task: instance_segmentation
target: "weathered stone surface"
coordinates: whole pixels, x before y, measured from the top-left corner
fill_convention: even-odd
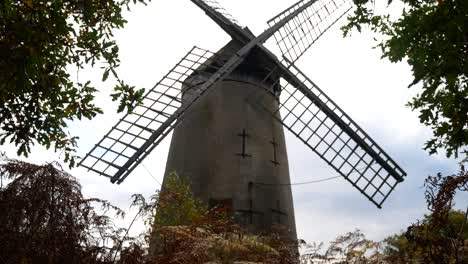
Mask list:
[[[291,237],[296,238],[293,203],[291,191],[289,172],[283,127],[255,101],[255,96],[264,89],[254,75],[234,74],[227,79],[217,84],[191,108],[181,124],[174,130],[166,167],[166,175],[175,170],[180,176],[188,179],[195,196],[211,204],[218,202],[231,208],[238,222],[245,226],[249,231],[256,233],[266,231],[274,224],[286,225],[291,231]],[[262,101],[269,108],[278,109],[277,97],[268,94]],[[191,97],[189,91],[183,97]],[[282,184],[281,189],[273,185]]]

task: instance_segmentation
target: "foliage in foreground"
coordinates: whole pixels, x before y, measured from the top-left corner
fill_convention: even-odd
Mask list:
[[[36,165],[14,160],[9,160],[0,164],[0,178],[8,184],[0,188],[0,232],[0,263],[72,263],[82,264],[133,263],[137,264],[204,263],[211,261],[231,262],[237,260],[261,261],[267,263],[292,263],[297,257],[296,243],[287,239],[280,226],[266,236],[254,236],[247,233],[229,219],[222,208],[210,208],[194,198],[187,184],[174,174],[169,178],[166,190],[157,193],[148,204],[141,195],[134,195],[133,205],[139,207],[139,212],[133,220],[141,216],[145,217],[148,228],[146,232],[138,237],[128,237],[128,229],[116,226],[109,215],[109,210],[115,211],[117,217],[123,217],[123,211],[103,200],[93,198],[89,199],[83,197],[80,186],[74,177],[64,172],[55,164]],[[96,204],[102,207],[95,208]]]
[[[98,264],[123,263],[146,264],[176,264],[235,263],[239,261],[248,261],[256,263],[297,263],[298,258],[302,264],[321,263],[407,263],[411,261],[442,264],[447,263],[462,263],[468,259],[468,226],[465,212],[452,210],[455,191],[467,191],[468,173],[462,168],[458,175],[429,177],[426,182],[426,196],[431,214],[409,227],[406,231],[379,242],[369,240],[358,230],[339,236],[325,250],[322,244],[307,244],[303,241],[292,241],[283,227],[275,226],[268,234],[258,235],[249,234],[239,226],[231,221],[224,208],[210,208],[194,197],[186,181],[174,174],[168,177],[165,190],[156,193],[148,203],[141,195],[134,195],[133,205],[138,207],[139,211],[132,222],[143,216],[148,229],[138,237],[128,237],[128,228],[117,227],[108,212],[113,211],[119,218],[124,213],[104,200],[83,198],[80,186],[74,177],[62,171],[57,164],[47,164],[40,166],[13,160],[0,164],[0,177],[6,184],[0,188],[0,230],[0,263],[83,263]],[[299,258],[297,250],[299,245],[306,252]]]
[[[284,227],[276,226],[267,234],[261,235],[255,235],[249,234],[238,225],[234,223],[223,207],[208,208],[206,204],[194,197],[186,180],[173,172],[166,178],[165,189],[157,193],[153,199],[153,203],[146,206],[150,225],[151,229],[149,234],[150,242],[150,248],[149,253],[157,263],[186,263],[201,264],[211,261],[223,263],[231,263],[235,261],[247,261],[276,264],[296,263],[298,258],[297,243],[289,238]]]
[[[382,52],[382,57],[387,58],[392,62],[406,60],[411,67],[414,79],[409,86],[422,85],[422,92],[416,95],[408,104],[411,109],[420,112],[419,118],[421,123],[431,128],[433,132],[433,138],[426,142],[425,149],[431,153],[436,153],[438,149],[444,149],[448,157],[453,156],[457,157],[458,153],[468,154],[468,36],[468,0],[424,0],[416,1],[412,0],[388,1],[389,6],[382,15],[376,11],[376,4],[382,4],[375,0],[354,0],[356,7],[354,14],[348,17],[348,24],[342,28],[346,36],[351,30],[356,29],[360,32],[362,28],[366,26],[380,38],[378,45]],[[404,7],[403,11],[393,20],[390,15],[389,10],[397,4],[392,2],[400,2]]]
[[[423,219],[409,226],[404,232],[390,236],[379,242],[372,241],[366,238],[364,234],[357,230],[338,237],[336,240],[332,241],[325,253],[320,254],[320,246],[312,247],[312,252],[305,254],[317,260],[334,261],[333,263],[429,263],[437,264],[468,263],[468,225],[467,220],[468,208],[464,211],[453,210],[453,199],[457,191],[468,192],[468,173],[462,166],[459,174],[443,177],[442,175],[430,176],[426,179],[425,185],[426,189],[425,194],[428,207],[431,214],[425,215]],[[310,261],[304,263],[317,263]]]
[[[136,90],[118,77],[117,70],[119,66],[118,47],[114,39],[113,31],[123,27],[127,21],[122,17],[123,9],[129,9],[131,4],[148,2],[144,0],[97,0],[75,1],[51,0],[1,0],[0,5],[0,146],[8,140],[18,146],[18,155],[29,155],[31,146],[37,143],[46,147],[54,146],[55,150],[64,150],[65,161],[74,166],[76,138],[67,133],[67,122],[83,118],[91,119],[103,111],[93,101],[97,89],[87,80],[79,80],[79,70],[87,66],[94,67],[98,64],[103,70],[103,81],[107,79],[110,73],[117,81],[112,99],[120,101],[119,111],[130,110],[141,101],[144,89]],[[74,67],[78,71],[75,77]]]
[[[462,165],[459,174],[444,177],[440,174],[428,177],[425,182],[426,190],[425,194],[428,207],[431,213],[422,220],[414,224],[407,229],[405,236],[410,243],[409,250],[418,254],[419,259],[426,263],[462,263],[468,260],[468,253],[464,243],[468,238],[468,224],[466,224],[468,210],[468,206],[466,212],[452,211],[453,203],[453,199],[457,191],[468,192],[468,173]]]
[[[124,212],[106,201],[94,198],[90,199],[84,198],[81,192],[81,187],[74,177],[57,168],[58,164],[46,164],[41,166],[13,160],[0,165],[0,178],[8,183],[5,187],[0,188],[0,239],[1,243],[0,252],[0,263],[97,263],[102,264],[113,263],[118,251],[121,259],[127,258],[141,250],[135,240],[128,246],[121,250],[120,246],[126,229],[116,227],[108,214],[109,210],[114,211],[116,217],[122,217]],[[100,205],[100,209],[95,209],[96,205]]]

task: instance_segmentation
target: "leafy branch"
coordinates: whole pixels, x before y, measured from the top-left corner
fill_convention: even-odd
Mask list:
[[[123,27],[127,21],[122,17],[124,8],[129,10],[132,4],[141,3],[146,4],[147,0],[105,0],[73,1],[53,0],[37,1],[25,0],[20,1],[8,0],[0,2],[0,144],[13,143],[17,146],[17,154],[27,156],[31,151],[31,146],[37,143],[47,148],[54,147],[55,151],[62,150],[65,154],[64,159],[70,166],[74,166],[76,157],[75,153],[77,138],[67,132],[67,123],[77,119],[92,119],[103,110],[93,102],[98,89],[88,81],[72,81],[69,71],[70,66],[82,69],[87,66],[94,67],[99,63],[103,69],[102,81],[106,81],[111,73],[117,82],[112,95],[112,101],[119,101],[118,112],[132,111],[135,106],[141,103],[144,89],[138,89],[124,82],[116,72],[120,65],[118,45],[114,39],[113,31]]]
[[[381,49],[382,57],[394,62],[406,60],[411,67],[414,78],[409,87],[416,86],[421,87],[421,93],[417,94],[407,105],[413,110],[420,112],[419,118],[421,123],[431,128],[433,132],[433,137],[425,143],[425,149],[431,154],[437,153],[438,149],[443,149],[448,157],[468,154],[468,41],[467,29],[468,23],[468,2],[464,0],[447,0],[443,1],[425,0],[420,1],[408,0],[400,0],[404,7],[396,20],[390,20],[390,14],[378,14],[374,13],[375,0],[355,0],[356,9],[352,15],[348,17],[348,24],[341,28],[345,36],[349,35],[353,29],[359,32],[365,27],[379,36],[377,47]],[[392,0],[388,0],[388,5],[392,5]]]

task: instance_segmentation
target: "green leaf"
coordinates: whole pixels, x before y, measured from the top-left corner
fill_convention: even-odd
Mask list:
[[[102,81],[106,81],[109,75],[109,69],[108,68],[104,71]]]

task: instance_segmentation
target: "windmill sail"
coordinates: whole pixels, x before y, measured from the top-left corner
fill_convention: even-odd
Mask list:
[[[205,80],[213,76],[225,62],[222,58],[207,50],[193,47],[175,67],[144,96],[143,103],[135,108],[133,112],[125,115],[92,149],[81,161],[80,165],[103,176],[110,177],[111,181],[120,183],[139,163],[150,151],[156,147],[182,118],[185,111],[210,85],[202,85],[194,82],[190,83],[186,80],[193,80],[192,76],[205,76]],[[191,90],[192,96],[185,96]]]
[[[232,17],[232,15],[225,9],[215,0],[190,0],[201,9],[216,23],[228,34],[234,39],[239,40],[243,43],[249,42],[254,36],[246,30],[240,27],[238,21]]]
[[[281,92],[279,108],[272,108],[262,100],[268,95],[264,93],[259,100],[260,105],[269,112],[289,130],[315,152],[379,208],[406,174],[373,139],[368,136],[353,120],[309,79],[292,64],[291,71],[296,77],[294,84],[283,79],[280,82]],[[310,92],[303,92],[305,87]]]
[[[142,105],[136,107],[133,113],[125,115],[81,161],[80,165],[109,178],[114,182],[121,183],[133,170],[181,121],[186,114],[210,88],[233,72],[244,61],[256,63],[263,67],[259,74],[266,74],[264,81],[282,77],[280,83],[274,84],[273,89],[267,89],[266,97],[269,92],[279,97],[280,104],[272,107],[271,100],[259,100],[258,103],[337,171],[379,208],[406,174],[361,128],[309,79],[294,66],[294,62],[298,60],[311,45],[350,8],[348,0],[329,0],[325,3],[321,0],[301,0],[268,22],[270,27],[257,37],[247,30],[240,27],[235,19],[214,0],[191,0],[233,38],[239,49],[230,51],[223,55],[194,47],[170,72],[145,95]],[[261,44],[274,35],[282,53],[285,65]]]
[[[287,59],[289,63],[293,63],[301,57],[320,36],[345,14],[350,10],[351,5],[349,0],[330,0],[326,1],[322,0],[301,0],[276,16],[267,22],[270,27],[278,23],[294,11],[301,9],[303,10],[285,25],[275,32],[274,37],[283,57]]]
[[[224,8],[220,5],[218,1],[214,0],[192,0],[192,2],[199,3],[201,2],[209,6],[210,9],[216,12],[222,16],[226,18],[232,23],[238,25],[239,25],[239,22]]]
[[[273,35],[276,30],[298,14],[301,10],[296,10],[291,13],[257,37],[252,39],[238,51],[229,58],[220,58],[211,52],[197,48],[192,49],[158,84],[145,95],[143,104],[135,109],[133,113],[125,115],[83,159],[79,164],[103,176],[111,178],[111,182],[121,183],[146,156],[166,137],[181,120],[185,111],[214,84],[229,75],[248,55],[252,49]],[[207,70],[204,74],[197,73],[194,75],[205,76],[203,83],[195,85],[194,93],[182,104],[183,87],[185,80],[201,69]],[[197,4],[206,6],[205,1],[193,0]],[[219,13],[215,16],[223,19],[224,15]],[[220,61],[206,62],[211,59]],[[206,11],[214,10],[210,6]],[[157,97],[149,97],[153,94],[157,94]],[[200,67],[203,65],[210,67]],[[202,51],[201,55],[198,51]]]

